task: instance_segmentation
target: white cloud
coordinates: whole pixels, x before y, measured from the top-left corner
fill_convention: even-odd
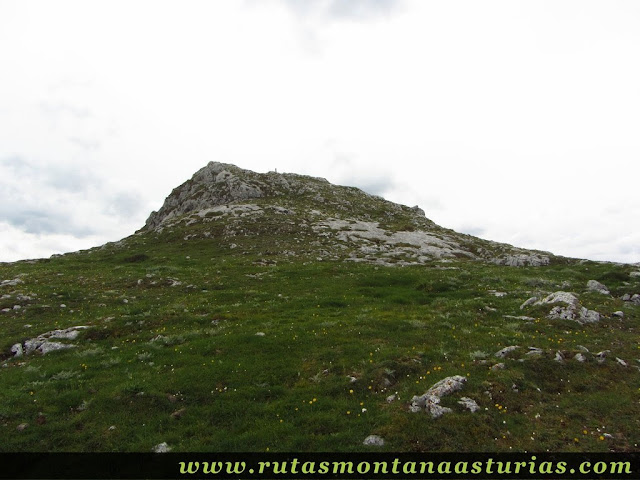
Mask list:
[[[2,237],[20,243],[21,252],[41,252],[60,215],[72,221],[55,233],[102,242],[131,234],[174,188],[211,159],[261,171],[276,169],[324,176],[337,183],[350,183],[407,205],[420,204],[435,222],[492,239],[579,257],[640,262],[633,219],[640,215],[634,184],[638,171],[640,116],[640,64],[632,61],[640,46],[640,8],[634,2],[470,2],[373,1],[249,2],[105,1],[62,1],[56,3],[8,1],[0,3],[0,60],[6,73],[0,77],[0,96],[0,157],[3,161],[2,199],[7,202],[0,219],[11,226]],[[32,170],[10,170],[6,159],[18,159]]]

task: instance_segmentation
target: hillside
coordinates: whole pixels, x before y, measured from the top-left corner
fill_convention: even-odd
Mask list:
[[[435,225],[420,208],[398,205],[354,188],[333,185],[323,179],[273,172],[262,174],[212,162],[174,190],[138,232],[118,242],[83,251],[45,259],[0,264],[0,450],[5,451],[416,451],[635,451],[640,440],[640,267],[569,259],[464,235]]]

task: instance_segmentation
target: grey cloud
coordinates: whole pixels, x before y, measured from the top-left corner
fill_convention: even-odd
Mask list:
[[[20,156],[0,159],[0,220],[28,233],[39,234],[71,234],[77,237],[84,237],[95,233],[93,229],[73,218],[78,215],[73,203],[87,198],[87,193],[90,189],[101,185],[101,179],[87,171],[72,166],[39,165]]]
[[[350,176],[343,179],[341,183],[359,188],[367,193],[384,197],[386,193],[394,188],[394,183],[391,179],[383,177],[366,177]]]
[[[36,206],[27,206],[23,208],[15,204],[7,204],[3,201],[0,207],[0,217],[10,225],[28,233],[37,234],[71,234],[80,238],[94,234],[96,232],[85,225],[77,225],[68,217],[66,212],[60,210],[53,204],[44,204]]]
[[[482,237],[486,232],[486,229],[481,227],[473,226],[462,226],[458,228],[461,234],[462,233],[478,237]]]
[[[79,137],[69,137],[69,141],[80,148],[85,150],[92,151],[98,150],[101,146],[101,142],[97,140],[81,138]]]
[[[297,15],[303,17],[313,14],[318,14],[326,18],[335,20],[348,19],[364,20],[376,17],[389,15],[398,9],[402,2],[401,0],[295,0],[284,0],[285,5]]]
[[[121,217],[132,217],[140,213],[142,208],[142,202],[140,196],[134,192],[127,192],[123,191],[116,194],[109,199],[105,212],[110,215]]]
[[[81,119],[85,119],[92,116],[91,110],[87,107],[73,105],[66,103],[58,103],[40,102],[39,107],[41,111],[52,116],[65,115],[69,115]]]
[[[388,15],[394,11],[398,6],[400,2],[396,0],[334,0],[328,3],[327,12],[330,16],[335,18],[362,19],[383,15]]]
[[[79,167],[75,165],[65,165],[61,166],[53,165],[46,165],[42,166],[18,156],[13,156],[0,160],[0,166],[4,167],[12,172],[18,181],[22,179],[28,180],[32,184],[37,184],[41,187],[51,187],[57,190],[62,190],[74,193],[85,191],[102,183],[101,179],[84,168]]]

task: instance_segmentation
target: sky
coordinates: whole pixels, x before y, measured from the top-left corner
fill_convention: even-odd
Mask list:
[[[0,262],[36,258],[93,247],[128,236],[143,226],[150,212],[160,208],[167,194],[212,160],[260,172],[275,170],[320,176],[338,184],[355,186],[398,203],[420,206],[438,225],[484,238],[571,257],[630,263],[640,262],[640,30],[640,2],[612,0],[470,0],[218,0],[214,1],[122,0],[0,0]]]

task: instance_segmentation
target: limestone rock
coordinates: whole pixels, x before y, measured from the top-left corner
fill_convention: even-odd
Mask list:
[[[495,259],[494,262],[499,265],[506,265],[515,267],[530,266],[539,266],[548,265],[550,261],[550,257],[546,255],[528,252],[518,253],[508,254]]]
[[[458,403],[467,409],[474,413],[480,409],[479,405],[472,399],[468,397],[461,397]]]
[[[166,442],[162,442],[162,443],[156,445],[152,449],[154,453],[166,453],[171,451],[171,449]]]
[[[495,357],[501,358],[505,358],[510,353],[518,349],[520,347],[518,346],[509,346],[502,349],[495,353]]]
[[[564,303],[565,305],[555,305],[547,316],[551,319],[563,319],[575,321],[581,324],[598,322],[600,319],[600,314],[596,311],[588,309],[580,305],[578,298],[572,293],[562,291],[558,291],[551,294],[539,301],[535,303],[535,305]]]
[[[425,409],[427,413],[431,414],[432,418],[438,418],[446,413],[450,413],[452,410],[447,407],[443,407],[439,405],[441,398],[434,395],[429,395],[426,399]]]
[[[536,305],[545,304],[564,303],[568,305],[578,305],[579,301],[577,297],[573,294],[568,292],[561,291],[557,291],[549,295],[543,299],[535,303]]]
[[[454,392],[462,389],[467,381],[467,378],[459,375],[451,376],[439,381],[431,387],[429,389],[426,393],[430,395],[434,395],[440,397],[448,395]]]
[[[535,296],[528,299],[520,305],[520,309],[523,309],[528,306],[534,304],[538,301],[538,297],[535,297]]]
[[[628,363],[624,360],[618,357],[616,357],[616,362],[620,365],[624,367],[628,367]]]
[[[609,350],[605,350],[600,352],[595,355],[596,357],[597,362],[600,364],[604,363],[608,354],[611,353]]]
[[[20,356],[23,352],[26,356],[35,352],[42,354],[46,354],[52,351],[76,347],[72,344],[54,341],[51,339],[72,340],[76,339],[82,330],[90,328],[89,326],[76,326],[65,329],[58,329],[41,334],[34,338],[28,339],[22,344],[14,344],[11,349],[15,356]]]
[[[599,282],[595,280],[589,280],[587,283],[587,289],[591,291],[592,291],[606,295],[610,295],[610,292],[606,286]]]
[[[377,435],[370,435],[363,440],[363,445],[370,446],[377,446],[379,447],[384,446],[385,442],[383,438]]]
[[[573,358],[577,361],[581,363],[583,363],[586,361],[586,357],[581,353],[577,353]]]
[[[439,405],[441,397],[448,395],[463,388],[467,380],[466,377],[456,375],[441,380],[428,389],[426,393],[420,396],[413,396],[410,411],[418,413],[422,408],[434,418],[438,418],[446,413],[452,412],[449,407],[443,407]]]

